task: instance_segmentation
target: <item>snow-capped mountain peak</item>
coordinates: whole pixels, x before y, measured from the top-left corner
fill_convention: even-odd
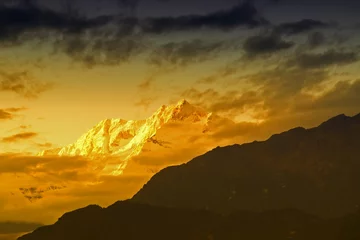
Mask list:
[[[175,104],[167,106],[163,105],[151,116],[145,120],[131,121],[120,119],[105,119],[96,125],[86,133],[84,134],[74,143],[59,149],[45,150],[38,155],[80,156],[93,157],[115,156],[119,157],[119,161],[115,163],[111,166],[107,166],[108,171],[115,175],[121,174],[127,165],[128,160],[141,153],[146,143],[153,138],[162,127],[169,123],[178,123],[195,124],[203,126],[204,132],[209,131],[209,123],[214,120],[214,114],[209,113],[202,109],[191,104],[184,99]]]

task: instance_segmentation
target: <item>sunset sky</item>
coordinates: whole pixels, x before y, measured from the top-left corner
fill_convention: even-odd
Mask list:
[[[352,0],[258,0],[251,1],[225,0],[77,0],[70,1],[55,0],[0,0],[0,172],[0,186],[0,221],[30,221],[34,211],[48,211],[32,221],[47,223],[60,216],[62,209],[73,209],[91,201],[91,193],[98,196],[100,187],[88,191],[84,189],[71,189],[62,196],[49,196],[51,201],[39,204],[28,204],[26,209],[15,207],[23,204],[24,199],[9,200],[11,195],[7,188],[18,186],[17,179],[13,174],[26,173],[27,163],[39,160],[29,156],[42,150],[70,144],[100,121],[107,118],[146,119],[161,106],[174,103],[184,98],[193,104],[238,122],[237,134],[246,134],[246,139],[260,138],[297,126],[312,127],[331,117],[342,113],[353,115],[360,112],[360,65],[359,60],[360,44],[360,2]],[[67,158],[61,163],[75,169],[81,169],[81,159],[75,165],[72,158]],[[110,184],[107,189],[101,188],[106,194],[114,190],[116,185]],[[82,179],[91,178],[91,173],[82,173]],[[75,199],[72,203],[60,200],[71,198],[68,193]],[[74,191],[87,197],[73,196]],[[54,163],[50,170],[55,171],[58,166]],[[54,198],[61,199],[54,204],[50,203]],[[23,214],[24,219],[19,219],[19,214]]]

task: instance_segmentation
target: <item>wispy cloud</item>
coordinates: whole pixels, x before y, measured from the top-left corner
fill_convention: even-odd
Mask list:
[[[288,49],[294,46],[294,43],[292,42],[287,41],[283,40],[281,36],[276,34],[271,34],[269,35],[260,35],[249,37],[245,42],[243,46],[243,48],[246,54],[251,57],[254,56],[274,53],[283,50]]]
[[[308,32],[315,29],[327,28],[331,26],[330,24],[318,20],[308,19],[303,19],[303,20],[292,22],[283,23],[274,28],[274,32],[278,34],[290,35],[294,35],[303,33]]]
[[[17,116],[16,113],[17,113],[21,111],[27,110],[27,108],[23,108],[24,107],[20,108],[12,108],[0,109],[0,120],[10,120]]]
[[[21,141],[26,140],[28,140],[34,138],[38,136],[38,133],[32,132],[25,132],[16,134],[6,137],[2,138],[2,142],[7,143],[12,143]]]
[[[289,65],[296,65],[302,68],[314,68],[312,69],[320,68],[324,68],[335,65],[345,65],[357,62],[359,60],[358,56],[356,52],[348,51],[327,50],[327,51],[320,53],[302,53],[294,57],[294,59],[290,59]]]
[[[143,107],[146,111],[148,109],[150,105],[156,101],[158,99],[155,97],[143,97],[145,98],[141,98],[137,103],[136,101],[135,106]]]
[[[48,90],[53,86],[49,83],[42,82],[34,78],[28,71],[14,72],[6,72],[0,70],[0,91],[4,91],[13,92],[17,94],[26,98],[36,98],[42,93]]]

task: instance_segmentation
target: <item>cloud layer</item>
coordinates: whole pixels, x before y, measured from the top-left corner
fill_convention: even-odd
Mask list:
[[[48,90],[52,87],[52,83],[46,83],[39,81],[32,76],[29,71],[13,72],[0,71],[0,91],[8,92],[12,92],[26,98],[36,98],[42,93]]]

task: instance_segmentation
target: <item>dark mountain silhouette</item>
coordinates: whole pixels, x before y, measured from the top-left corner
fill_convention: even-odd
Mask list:
[[[197,209],[206,209],[221,213],[227,213],[239,210],[259,211],[289,208],[297,209],[323,217],[338,217],[357,211],[360,205],[360,114],[353,117],[342,115],[335,117],[312,129],[296,128],[283,133],[274,135],[266,141],[217,148],[185,164],[166,168],[157,174],[133,197],[133,201],[153,205]]]
[[[120,239],[133,240],[155,239],[160,240],[236,240],[240,239],[255,240],[284,240],[288,239],[307,240],[317,240],[321,239],[334,240],[349,240],[358,239],[360,230],[357,226],[360,222],[360,214],[353,215],[342,219],[325,220],[294,210],[269,211],[260,213],[248,212],[236,212],[227,216],[222,216],[206,211],[178,209],[150,206],[125,201],[118,202],[107,208],[103,208],[94,205],[65,214],[53,225],[40,228],[31,233],[19,238],[19,240],[100,240]]]
[[[217,148],[183,165],[166,168],[156,175],[130,200],[118,202],[106,208],[93,205],[63,215],[54,225],[42,227],[18,239],[22,240],[77,240],[81,239],[94,240],[120,239],[195,240],[236,240],[240,239],[255,240],[279,240],[283,239],[310,240],[351,240],[360,239],[360,213],[358,209],[360,202],[360,115],[352,117],[340,115],[312,129],[297,128],[271,137],[267,141]],[[330,215],[333,218],[323,218]],[[315,216],[320,213],[321,218]]]

